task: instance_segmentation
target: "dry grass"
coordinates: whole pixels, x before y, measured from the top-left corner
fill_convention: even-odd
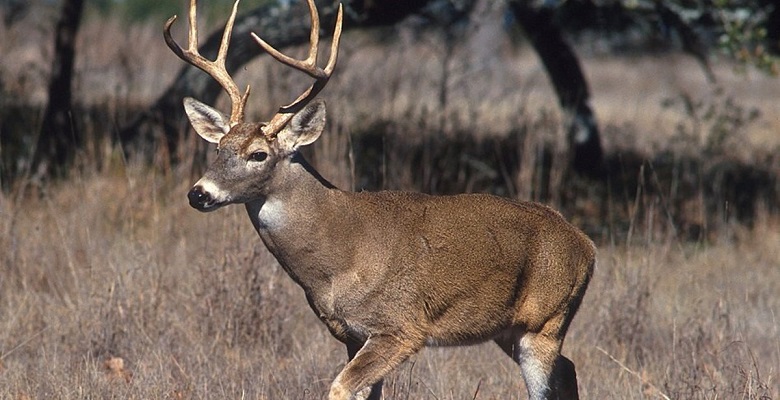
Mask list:
[[[53,185],[22,180],[0,196],[0,399],[91,398],[184,399],[192,398],[321,399],[347,357],[308,308],[302,294],[266,251],[239,206],[204,215],[190,209],[184,197],[193,179],[190,164],[170,170],[123,161],[111,146],[97,147],[98,161],[89,153],[69,180]],[[717,234],[706,241],[688,242],[675,235],[668,208],[678,199],[664,181],[654,193],[639,185],[603,202],[610,209],[629,210],[601,223],[600,264],[563,351],[577,364],[583,398],[647,399],[763,399],[780,397],[780,220],[761,209],[750,229],[723,218]],[[510,193],[525,198],[538,196],[537,155],[543,144],[561,147],[559,117],[541,67],[528,50],[512,53],[491,24],[484,22],[455,54],[449,87],[452,98],[442,113],[435,93],[440,86],[441,52],[436,37],[417,47],[401,41],[386,48],[377,47],[370,36],[352,33],[346,39],[341,71],[327,89],[332,126],[310,154],[322,173],[344,189],[357,184],[352,172],[358,155],[348,138],[378,120],[395,121],[400,140],[419,140],[420,133],[503,135],[518,129],[527,133],[518,152],[525,155],[516,176],[504,177]],[[692,63],[676,58],[621,59],[591,56],[584,59],[608,151],[629,150],[652,156],[670,150],[702,155],[701,143],[714,131],[713,122],[680,106],[662,107],[663,98],[688,98],[722,106],[731,98],[763,113],[757,121],[742,123],[712,157],[750,160],[778,175],[778,105],[774,98],[780,83],[759,77],[733,78],[727,65],[716,65],[723,93],[714,95]],[[86,104],[107,103],[113,112],[151,100],[180,67],[165,49],[156,25],[117,28],[118,20],[86,24],[82,32],[77,97]],[[427,349],[407,362],[387,380],[385,394],[394,399],[523,399],[525,392],[518,368],[493,345],[455,349]],[[0,64],[6,93],[35,105],[45,90],[47,24],[40,23],[27,35],[20,25],[3,28],[0,51],[25,64]],[[256,83],[254,115],[265,115],[295,92],[300,79],[260,59],[238,78]],[[394,144],[376,168],[389,188],[420,188],[411,177],[403,144]],[[131,30],[134,40],[124,56],[116,52],[117,37]],[[592,199],[584,198],[585,205],[570,207],[571,218],[581,223]],[[553,162],[550,187],[562,190],[561,166]],[[434,178],[459,172],[431,165],[427,173]],[[272,84],[264,79],[269,74],[281,77]],[[183,149],[187,151],[197,139],[192,135]]]
[[[321,398],[345,359],[344,351],[310,312],[299,289],[281,271],[256,237],[240,206],[200,215],[185,204],[188,177],[179,171],[170,177],[130,166],[76,177],[63,184],[20,189],[0,196],[0,251],[3,268],[0,283],[0,398]],[[780,309],[780,225],[770,217],[749,231],[735,225],[733,238],[719,243],[694,245],[637,232],[634,245],[601,243],[598,269],[564,349],[578,366],[583,398],[770,398],[779,395],[780,342],[777,316]],[[470,348],[425,350],[392,375],[386,389],[391,398],[525,398],[518,368],[491,344]]]

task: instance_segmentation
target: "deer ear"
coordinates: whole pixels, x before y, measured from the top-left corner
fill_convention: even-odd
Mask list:
[[[326,122],[326,111],[325,102],[321,100],[314,100],[293,116],[289,124],[280,133],[278,138],[283,146],[293,151],[302,146],[309,145],[318,139],[324,129]]]
[[[222,136],[229,132],[230,128],[227,117],[217,110],[191,97],[186,97],[183,102],[186,113],[195,131],[205,140],[212,143],[218,143]]]

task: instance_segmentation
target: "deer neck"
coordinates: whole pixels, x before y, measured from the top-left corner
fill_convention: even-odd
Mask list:
[[[340,249],[338,241],[332,239],[329,220],[338,219],[337,215],[345,209],[339,204],[344,198],[343,193],[318,174],[300,154],[296,153],[293,157],[281,161],[277,168],[276,181],[269,184],[268,196],[246,203],[246,208],[253,225],[266,246],[292,278],[307,291],[318,285],[327,284],[337,272],[334,256],[348,249]]]

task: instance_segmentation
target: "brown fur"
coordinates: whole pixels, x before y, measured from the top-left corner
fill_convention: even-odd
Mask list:
[[[577,398],[576,374],[572,362],[559,354],[566,331],[582,299],[595,264],[594,243],[553,209],[537,203],[515,201],[484,194],[438,196],[394,191],[353,193],[339,190],[320,177],[296,150],[318,138],[325,124],[325,103],[314,102],[295,116],[275,140],[269,141],[258,133],[260,124],[239,124],[219,139],[219,156],[190,194],[192,205],[206,212],[231,203],[244,203],[257,232],[288,274],[302,287],[313,310],[336,338],[346,344],[350,361],[332,384],[329,399],[380,398],[382,377],[426,345],[461,345],[493,340],[522,367],[531,399]],[[204,104],[190,104],[187,111],[198,133],[225,130],[226,120],[204,118]],[[257,152],[263,153],[262,162],[251,159]]]

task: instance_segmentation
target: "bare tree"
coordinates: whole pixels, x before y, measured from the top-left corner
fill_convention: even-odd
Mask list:
[[[576,171],[590,175],[599,175],[602,171],[603,153],[598,129],[592,108],[589,103],[590,97],[589,89],[577,56],[563,36],[561,27],[556,24],[553,18],[554,9],[533,7],[526,1],[509,1],[510,8],[515,18],[525,31],[528,38],[543,63],[557,96],[566,120],[572,168]]]
[[[54,53],[54,57],[48,91],[48,102],[45,110],[44,117],[33,158],[33,171],[40,174],[49,175],[58,175],[63,173],[72,160],[76,150],[81,146],[81,136],[74,126],[71,116],[72,92],[72,79],[75,54],[75,42],[81,19],[84,4],[84,0],[64,0],[59,20],[56,27]]]

